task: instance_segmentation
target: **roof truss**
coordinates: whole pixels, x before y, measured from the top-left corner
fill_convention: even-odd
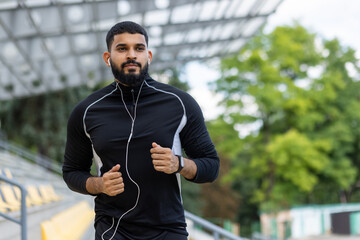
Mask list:
[[[105,37],[108,30],[116,23],[123,20],[132,20],[146,27],[149,35],[149,47],[154,53],[151,68],[153,72],[159,71],[195,60],[204,60],[227,55],[237,52],[259,29],[266,21],[267,17],[275,12],[283,0],[127,0],[5,0],[0,2],[0,100],[38,94],[84,84],[89,84],[111,79],[111,72],[102,61],[102,53],[106,50]]]

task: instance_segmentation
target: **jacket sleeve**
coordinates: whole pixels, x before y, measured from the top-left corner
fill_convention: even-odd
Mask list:
[[[195,179],[189,180],[198,183],[212,182],[217,178],[219,171],[219,158],[207,130],[202,112],[199,106],[195,100],[188,94],[188,98],[184,102],[186,110],[187,119],[187,123],[180,133],[180,137],[183,149],[188,157],[194,161],[197,166],[197,173]]]
[[[85,134],[82,119],[84,111],[79,105],[73,110],[70,116],[68,121],[67,132],[67,139],[64,157],[64,161],[62,169],[63,175],[64,180],[70,189],[77,192],[84,194],[89,194],[86,188],[86,180],[91,176],[90,171],[92,163],[92,145],[90,140]]]

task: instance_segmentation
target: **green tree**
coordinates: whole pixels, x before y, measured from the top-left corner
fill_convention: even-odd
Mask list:
[[[224,181],[224,178],[231,168],[231,159],[236,156],[234,149],[240,147],[241,143],[236,132],[234,132],[232,126],[228,125],[221,118],[207,123],[207,127],[211,129],[210,134],[212,140],[217,150],[220,160],[219,177],[212,183],[207,183],[202,186],[202,196],[204,200],[204,204],[202,210],[203,214],[202,215],[207,218],[221,220],[216,223],[220,223],[224,220],[237,221],[237,215],[236,210],[244,200],[243,196],[238,193],[240,192],[233,191],[232,186],[229,182]]]
[[[298,204],[315,203],[343,202],[360,200],[357,185],[359,178],[359,127],[360,115],[358,109],[360,105],[360,82],[353,76],[360,76],[354,50],[341,45],[338,40],[323,40],[296,23],[292,26],[278,27],[269,34],[261,33],[250,41],[236,56],[221,60],[222,77],[214,83],[218,93],[222,94],[223,98],[222,104],[226,110],[222,118],[225,123],[234,129],[240,130],[240,143],[233,143],[233,149],[229,148],[231,152],[232,169],[226,178],[242,196],[250,197],[248,204],[254,204],[262,210],[276,210]],[[235,140],[224,135],[223,144],[230,145]],[[241,134],[246,129],[250,134]]]
[[[0,114],[1,130],[6,134],[8,139],[29,149],[36,153],[44,155],[58,162],[62,162],[64,152],[66,137],[66,131],[67,119],[75,104],[91,92],[89,88],[83,86],[81,87],[71,88],[56,92],[53,92],[40,95],[14,99],[1,102]]]
[[[182,70],[177,68],[171,68],[165,71],[169,79],[168,82],[168,84],[187,92],[190,90],[190,87],[187,81],[182,80],[181,76],[182,72]]]

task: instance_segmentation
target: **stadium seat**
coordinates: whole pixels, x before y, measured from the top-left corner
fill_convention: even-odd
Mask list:
[[[40,186],[39,187],[39,191],[43,199],[47,200],[45,201],[53,202],[61,200],[61,197],[55,193],[54,188],[53,189],[52,185],[42,185]]]
[[[45,221],[41,223],[41,228],[42,240],[63,240],[62,236],[59,235],[55,226],[50,219]]]
[[[4,198],[4,200],[7,205],[7,207],[11,210],[9,211],[14,211],[19,210],[21,206],[21,202],[15,197],[15,194],[11,186],[9,185],[2,184],[0,187],[2,194]]]
[[[93,221],[95,214],[93,210],[85,200],[75,205],[56,215],[49,220],[42,222],[41,224],[42,240],[61,240],[65,239],[70,240],[78,240],[85,233],[87,229]]]
[[[57,194],[56,193],[53,187],[51,186],[53,185],[49,185],[48,188],[49,193],[53,199],[57,200],[61,200],[62,198],[62,196],[60,196]]]
[[[10,170],[11,169],[5,168],[1,169],[0,170],[0,175],[5,177],[9,179],[13,179],[13,176]],[[2,180],[1,183],[4,183]]]
[[[4,175],[10,179],[13,179],[13,175],[9,168],[4,168],[3,171]]]
[[[25,189],[27,189],[29,198],[32,204],[37,205],[42,205],[42,204],[50,202],[50,201],[45,199],[41,196],[40,195],[38,191],[35,186],[31,185],[30,185]]]
[[[13,177],[12,173],[9,168],[2,168],[4,169],[0,169],[0,175],[4,176],[10,179],[13,179]]]
[[[5,213],[8,212],[8,208],[6,208],[6,207],[1,205],[1,202],[0,204],[0,211],[1,213]]]
[[[16,187],[13,187],[13,188],[15,195],[19,202],[21,202],[21,192],[20,188]],[[31,200],[28,195],[27,193],[26,196],[26,203],[27,207],[29,207],[33,205],[35,205],[35,204],[31,202]]]
[[[9,211],[18,210],[16,205],[16,208],[14,205],[14,207],[5,202],[1,196],[0,197],[0,212],[5,213]]]

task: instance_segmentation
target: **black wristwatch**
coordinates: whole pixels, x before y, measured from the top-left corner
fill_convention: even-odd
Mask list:
[[[182,156],[180,155],[175,155],[178,157],[179,163],[179,167],[177,171],[174,173],[179,173],[184,167],[184,160]]]

